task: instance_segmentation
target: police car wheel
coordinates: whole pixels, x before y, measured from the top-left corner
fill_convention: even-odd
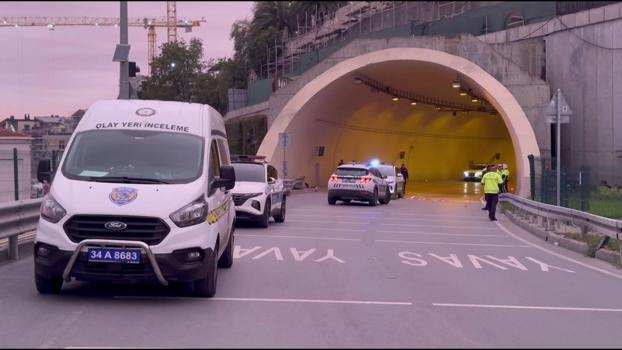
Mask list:
[[[388,188],[387,188],[383,199],[380,199],[379,202],[384,205],[389,203],[391,199],[391,194]]]
[[[218,267],[229,268],[232,266],[233,262],[233,258],[234,236],[234,228],[232,227],[228,242],[224,252],[218,262]]]
[[[271,209],[270,201],[268,199],[264,207],[264,212],[262,216],[260,217],[259,226],[263,228],[267,228],[269,226],[269,222]]]
[[[201,297],[213,297],[216,292],[217,279],[218,271],[218,251],[219,247],[217,243],[214,251],[211,253],[208,271],[206,278],[198,280],[194,282],[194,292],[196,296]]]
[[[39,275],[35,274],[35,282],[37,290],[41,294],[59,294],[62,288],[63,280],[61,277],[53,278],[45,278]]]
[[[274,216],[275,222],[280,223],[284,222],[285,221],[286,207],[286,199],[287,198],[283,197],[279,214],[278,214]]]
[[[378,202],[378,189],[376,188],[374,188],[374,193],[373,197],[369,202],[369,206],[376,206]]]
[[[328,204],[331,205],[335,205],[337,200],[336,199],[336,198],[329,196],[328,199]]]

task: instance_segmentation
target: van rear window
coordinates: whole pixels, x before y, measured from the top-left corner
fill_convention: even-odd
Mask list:
[[[337,168],[335,173],[336,175],[347,176],[364,176],[368,174],[368,170],[359,168]]]

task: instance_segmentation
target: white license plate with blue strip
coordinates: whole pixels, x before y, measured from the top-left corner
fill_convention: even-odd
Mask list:
[[[101,248],[89,247],[87,250],[88,262],[118,263],[139,264],[141,261],[141,249],[135,248]]]

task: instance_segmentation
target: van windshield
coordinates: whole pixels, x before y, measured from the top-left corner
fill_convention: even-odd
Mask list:
[[[235,171],[236,182],[259,182],[263,183],[266,182],[266,172],[263,164],[245,163],[231,163]]]
[[[89,181],[108,182],[141,183],[188,183],[201,177],[204,153],[204,140],[199,136],[179,133],[136,130],[93,130],[77,134],[69,150],[61,170],[64,176],[70,179]]]

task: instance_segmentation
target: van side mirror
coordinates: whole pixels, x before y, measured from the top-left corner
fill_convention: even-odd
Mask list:
[[[403,174],[401,173],[397,173],[397,177],[402,177],[403,179]]]
[[[272,177],[268,177],[268,184],[274,184],[276,181],[276,179]]]
[[[220,177],[214,179],[212,185],[212,189],[224,187],[227,191],[231,189],[235,186],[235,169],[231,166],[224,165],[220,167]]]

